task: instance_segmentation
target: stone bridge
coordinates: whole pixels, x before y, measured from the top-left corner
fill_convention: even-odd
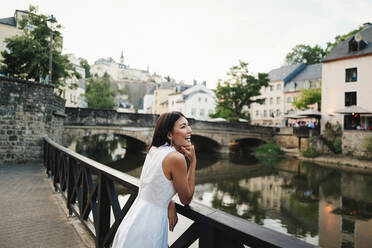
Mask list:
[[[64,123],[64,136],[63,134],[64,145],[68,144],[72,141],[88,135],[103,134],[112,134],[125,136],[127,140],[127,148],[138,149],[142,149],[151,143],[154,128],[158,115],[150,114],[124,113],[117,112],[114,110],[104,110],[81,108],[66,108],[65,112],[67,116]],[[265,142],[271,141],[273,132],[272,128],[268,127],[253,126],[246,123],[237,123],[215,122],[201,121],[193,119],[188,119],[193,132],[192,136],[192,140],[202,144],[220,152],[228,152],[230,145],[251,140]]]

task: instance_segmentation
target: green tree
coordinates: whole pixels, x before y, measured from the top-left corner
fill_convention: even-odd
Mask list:
[[[228,73],[229,79],[223,82],[224,83],[219,82],[216,89],[216,96],[218,100],[216,107],[216,113],[210,116],[214,118],[221,117],[226,119],[230,122],[236,122],[241,118],[249,120],[249,112],[243,108],[247,107],[249,108],[252,103],[256,103],[263,104],[264,99],[254,97],[261,95],[260,94],[260,89],[264,86],[268,86],[269,79],[267,73],[258,73],[257,77],[248,74],[248,63],[239,60],[239,65],[231,67]]]
[[[49,73],[49,56],[51,29],[47,24],[49,17],[45,15],[37,13],[38,9],[37,7],[31,5],[29,8],[29,13],[28,18],[23,17],[19,23],[19,27],[23,32],[23,34],[15,36],[5,39],[7,48],[2,52],[3,60],[1,61],[2,67],[2,73],[25,79],[38,81],[44,79]],[[52,65],[52,74],[53,84],[60,89],[66,84],[64,79],[74,77],[81,78],[80,74],[76,72],[73,64],[69,62],[67,55],[63,55],[61,54],[63,42],[60,31],[61,25],[57,24],[53,33],[53,48],[52,52],[53,56]]]
[[[90,70],[90,66],[87,60],[83,58],[79,58],[80,62],[80,64],[85,70],[85,78],[89,78],[91,77]]]
[[[85,97],[87,98],[88,102],[88,107],[90,108],[107,109],[113,109],[116,105],[115,98],[114,100],[115,92],[111,89],[110,84],[110,79],[109,75],[106,73],[101,77],[94,77],[90,78],[86,88],[86,92]]]
[[[320,46],[316,45],[313,47],[309,45],[301,44],[299,44],[294,47],[286,56],[285,60],[287,64],[304,63],[309,65],[312,64],[321,63],[322,59],[326,55],[326,51],[321,48]]]
[[[356,29],[353,30],[346,34],[342,35],[340,35],[336,36],[334,42],[328,42],[327,45],[326,50],[325,48],[326,54],[327,54],[342,41],[349,37],[350,36],[354,35],[363,29],[363,26],[361,26]]]
[[[314,104],[317,103],[318,109],[319,110],[320,110],[321,102],[321,88],[315,88],[317,89],[311,88],[307,88],[309,89],[302,89],[300,90],[301,94],[298,100],[294,101],[292,104],[297,108],[302,110],[307,109],[308,105]]]

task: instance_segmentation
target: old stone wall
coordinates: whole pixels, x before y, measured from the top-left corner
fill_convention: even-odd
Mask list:
[[[372,131],[352,130],[345,130],[343,131],[342,142],[342,150],[344,154],[348,154],[350,153],[355,156],[366,156],[366,155],[363,148],[363,144],[366,137],[372,137]]]
[[[58,143],[62,142],[65,100],[54,95],[54,87],[49,85],[17,79],[12,79],[0,77],[0,163],[18,163],[42,160],[42,138],[46,135]]]
[[[276,133],[273,137],[274,142],[278,144],[282,147],[287,149],[298,148],[298,137],[294,135]],[[301,150],[307,148],[308,138],[301,138]]]

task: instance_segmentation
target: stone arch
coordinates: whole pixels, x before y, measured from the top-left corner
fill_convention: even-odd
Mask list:
[[[131,129],[125,130],[127,129],[104,128],[100,127],[99,129],[95,128],[83,127],[78,128],[74,127],[65,127],[63,137],[63,146],[67,146],[73,142],[86,136],[90,135],[109,134],[122,136],[126,138],[127,142],[127,149],[134,151],[135,150],[143,151],[149,145],[151,141],[151,137],[147,134],[153,130],[143,129],[144,130]]]
[[[192,134],[192,142],[194,145],[196,150],[199,151],[205,152],[212,151],[217,151],[219,150],[221,145],[215,140],[210,138],[203,135],[197,134]]]

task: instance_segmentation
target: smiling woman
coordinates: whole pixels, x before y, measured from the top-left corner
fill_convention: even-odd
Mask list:
[[[114,248],[125,247],[168,247],[168,236],[167,225],[169,225],[169,231],[173,230],[178,221],[174,201],[170,200],[177,193],[180,199],[183,204],[189,204],[194,194],[196,159],[194,147],[191,143],[191,130],[187,120],[181,112],[170,112],[163,114],[158,118],[150,147],[144,163],[140,178],[140,186],[137,198],[120,225],[115,236],[112,247]],[[189,160],[190,164],[188,171],[187,169],[186,158]]]

